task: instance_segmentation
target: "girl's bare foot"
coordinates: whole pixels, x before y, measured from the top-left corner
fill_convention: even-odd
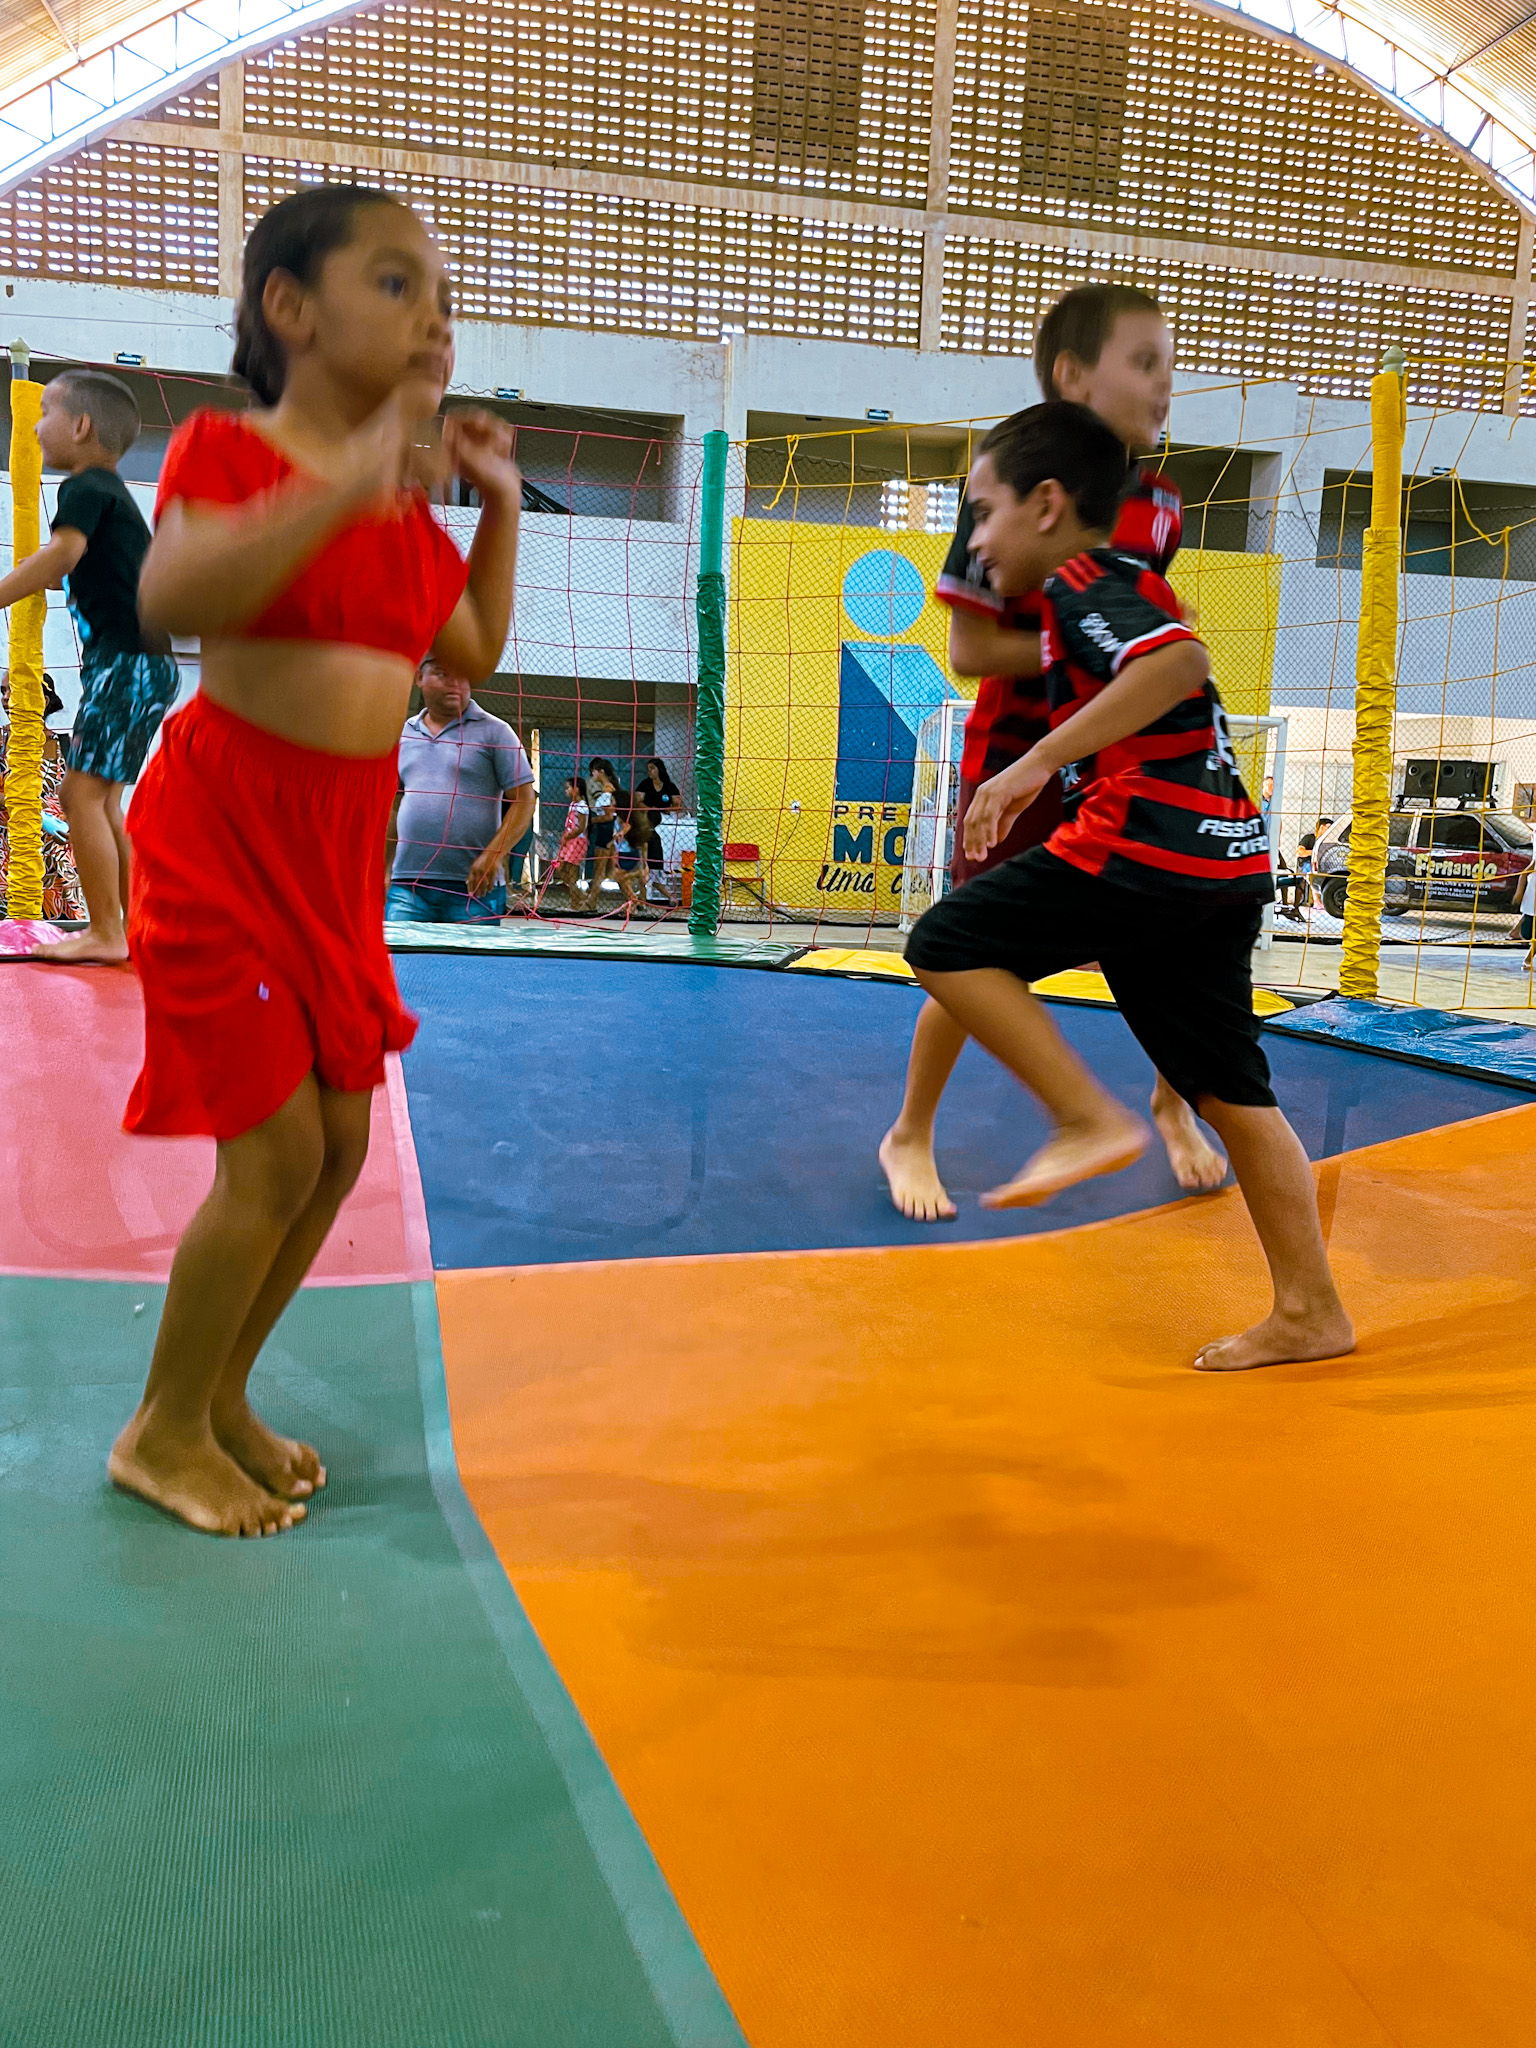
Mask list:
[[[1286,1316],[1277,1311],[1244,1332],[1203,1347],[1194,1362],[1196,1370],[1215,1372],[1248,1370],[1281,1363],[1312,1362],[1346,1355],[1354,1350],[1356,1340],[1352,1321],[1338,1302],[1310,1314]]]
[[[303,1519],[306,1511],[301,1503],[278,1500],[258,1486],[209,1434],[200,1440],[156,1428],[153,1419],[141,1410],[123,1431],[109,1455],[108,1472],[114,1484],[203,1532],[223,1536],[266,1536],[281,1532]]]
[[[41,945],[27,957],[31,960],[48,964],[124,964],[130,959],[126,937],[103,937],[90,930],[57,941]]]
[[[879,1161],[888,1183],[892,1201],[902,1215],[912,1220],[930,1221],[954,1218],[957,1212],[939,1176],[930,1139],[914,1140],[901,1137],[894,1126],[885,1136],[879,1148]]]
[[[1146,1148],[1150,1134],[1138,1118],[1121,1112],[1090,1123],[1061,1126],[1009,1184],[980,1197],[983,1208],[1000,1209],[1036,1205],[1087,1179],[1122,1170],[1135,1162]]]
[[[1180,1187],[1191,1192],[1211,1192],[1220,1188],[1227,1175],[1228,1163],[1224,1155],[1209,1143],[1188,1103],[1160,1080],[1151,1099],[1151,1116],[1168,1154],[1170,1166]]]
[[[213,1434],[220,1447],[259,1485],[282,1500],[295,1501],[309,1497],[326,1483],[326,1470],[313,1447],[275,1432],[242,1399],[234,1407],[215,1407],[212,1417]]]

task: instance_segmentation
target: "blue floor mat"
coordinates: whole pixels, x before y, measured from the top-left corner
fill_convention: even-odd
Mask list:
[[[891,1208],[874,1152],[897,1109],[919,991],[905,985],[685,965],[420,954],[396,959],[402,991],[422,1022],[404,1066],[437,1267],[449,1268],[1003,1238],[1068,1227],[1160,1206],[1181,1194],[1158,1147],[1127,1172],[1088,1183],[1039,1210],[989,1214],[975,1197],[1010,1176],[1044,1134],[1036,1106],[988,1056],[968,1047],[940,1112],[938,1157],[960,1215],[949,1225],[909,1224]],[[1530,1102],[1528,1093],[1348,1049],[1265,1035],[1281,1102],[1313,1159]],[[1126,1102],[1144,1111],[1153,1071],[1116,1011],[1060,1005],[1052,1013],[1087,1063]]]

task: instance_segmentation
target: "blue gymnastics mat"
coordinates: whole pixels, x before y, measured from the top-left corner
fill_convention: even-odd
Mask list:
[[[919,991],[901,984],[638,962],[416,954],[396,960],[403,993],[422,1021],[404,1066],[437,1267],[441,1269],[811,1248],[974,1241],[1056,1230],[1151,1208],[1181,1197],[1159,1147],[1127,1172],[1085,1184],[1042,1209],[990,1214],[975,1197],[1008,1177],[1043,1136],[1035,1105],[987,1055],[968,1047],[941,1110],[938,1155],[960,1215],[944,1225],[910,1224],[891,1208],[874,1152],[897,1109]],[[1269,1034],[1265,1040],[1281,1101],[1314,1159],[1529,1102],[1526,1091],[1386,1060],[1366,1051]],[[1061,1005],[1054,1014],[1081,1055],[1127,1103],[1145,1109],[1153,1071],[1116,1011]]]

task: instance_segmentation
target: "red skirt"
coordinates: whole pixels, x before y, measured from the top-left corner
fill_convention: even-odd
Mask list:
[[[134,853],[128,938],[145,998],[146,1057],[123,1118],[126,1130],[153,1135],[207,1134],[224,1141],[243,1134],[277,1112],[311,1070],[326,1087],[351,1092],[381,1085],[385,1053],[410,1045],[417,1022],[401,1004],[383,934],[385,836],[397,782],[397,751],[365,760],[308,749],[269,733],[200,694],[162,727],[161,744],[134,792],[128,823]]]

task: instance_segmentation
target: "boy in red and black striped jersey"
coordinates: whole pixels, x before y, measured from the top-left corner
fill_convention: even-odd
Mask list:
[[[1053,782],[1060,786],[1063,815],[1047,841],[974,878],[930,909],[913,932],[906,955],[925,991],[1042,1100],[1056,1124],[1052,1137],[987,1206],[1032,1206],[1085,1179],[1129,1165],[1146,1146],[1147,1129],[1090,1075],[1029,991],[1029,984],[1095,954],[1130,1029],[1170,1084],[1224,1139],[1269,1265],[1276,1295],[1272,1314],[1248,1331],[1206,1346],[1195,1362],[1205,1370],[1236,1370],[1348,1352],[1355,1338],[1329,1273],[1309,1161],[1275,1102],[1253,1012],[1250,961],[1272,885],[1264,823],[1240,781],[1206,653],[1164,581],[1140,559],[1107,546],[1125,455],[1111,431],[1082,407],[1050,404],[1016,415],[988,437],[970,477],[974,552],[1004,594],[1041,588],[1050,732],[974,794],[965,826],[968,854],[979,861]]]
[[[1048,721],[1039,639],[1041,600],[1038,592],[1009,598],[996,591],[970,547],[974,514],[967,496],[935,594],[950,607],[949,658],[953,672],[982,679],[965,730],[951,875],[954,886],[1047,838],[1061,816],[1056,794],[1049,790],[1016,821],[1005,839],[977,863],[964,852],[964,823],[974,791],[1045,737]],[[1035,371],[1042,393],[1083,403],[1110,426],[1133,455],[1150,451],[1162,437],[1172,391],[1172,341],[1156,300],[1130,286],[1090,284],[1070,292],[1046,313],[1036,338]],[[915,1028],[901,1112],[880,1146],[880,1158],[896,1207],[915,1221],[952,1217],[956,1213],[939,1176],[934,1153],[934,1121],[940,1099],[964,1043],[963,1035],[939,1006],[927,1004]],[[1137,466],[1115,519],[1114,544],[1165,575],[1181,540],[1182,499],[1172,480]],[[1225,1177],[1226,1161],[1207,1139],[1187,1103],[1159,1076],[1150,1108],[1178,1183],[1189,1191],[1216,1189]]]

